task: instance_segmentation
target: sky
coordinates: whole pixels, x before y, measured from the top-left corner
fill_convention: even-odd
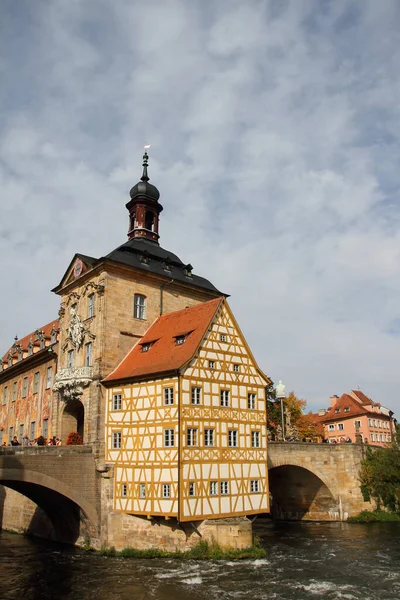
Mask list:
[[[150,143],[149,176],[159,190],[164,208],[160,221],[161,245],[194,266],[194,272],[211,280],[218,289],[231,295],[229,302],[260,366],[276,383],[280,379],[314,410],[328,405],[330,396],[358,389],[400,414],[399,373],[400,311],[400,2],[394,0],[176,0],[0,0],[0,347],[4,353],[14,341],[57,317],[60,298],[49,291],[58,284],[76,251],[100,258],[127,240],[129,190],[140,178],[143,146]]]

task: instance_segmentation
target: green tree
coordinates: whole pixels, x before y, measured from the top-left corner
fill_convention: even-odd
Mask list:
[[[273,382],[266,388],[266,399],[267,421],[267,429],[272,438],[275,439],[276,435],[276,430],[281,421],[281,416],[279,403],[276,402],[276,394]]]
[[[384,448],[375,448],[367,447],[365,457],[361,464],[360,479],[362,493],[365,501],[375,500],[378,509],[382,506],[400,515],[400,427],[398,427],[390,445]]]

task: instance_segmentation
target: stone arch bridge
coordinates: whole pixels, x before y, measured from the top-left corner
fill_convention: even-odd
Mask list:
[[[21,509],[27,513],[22,520],[24,524],[21,528],[54,540],[70,543],[75,543],[89,538],[93,540],[99,538],[100,495],[98,482],[99,478],[92,448],[84,446],[52,447],[26,447],[18,446],[0,448],[0,526],[7,527],[7,519],[2,519],[5,508],[10,513],[10,503],[18,503],[19,497],[12,494],[11,490],[18,492],[33,502],[30,506],[37,506],[33,514],[28,505]],[[14,507],[14,514],[18,508]]]
[[[271,511],[273,517],[288,520],[322,520],[341,521],[372,506],[364,501],[360,490],[359,473],[365,450],[364,444],[320,444],[296,442],[270,442],[268,456],[269,481],[272,498]]]
[[[69,543],[82,543],[87,539],[96,547],[109,541],[107,530],[107,515],[101,515],[102,501],[102,478],[107,477],[109,481],[107,501],[112,499],[112,471],[103,464],[98,465],[91,447],[87,446],[68,446],[62,447],[10,447],[0,448],[0,527],[9,528],[10,510],[26,512],[24,524],[21,528],[48,538]],[[269,443],[269,479],[272,498],[271,512],[274,518],[296,520],[343,520],[369,506],[362,498],[359,486],[358,475],[364,450],[362,444],[346,444],[338,445],[299,443],[273,443]],[[30,511],[21,506],[21,498],[14,493],[19,493],[31,500]],[[103,512],[108,513],[111,505],[103,499]]]

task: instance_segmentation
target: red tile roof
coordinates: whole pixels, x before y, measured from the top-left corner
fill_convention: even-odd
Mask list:
[[[334,406],[328,409],[325,415],[319,417],[320,422],[324,422],[323,423],[331,421],[341,420],[345,418],[349,418],[366,414],[370,413],[358,402],[351,396],[347,394],[343,394],[339,399]],[[348,411],[343,410],[346,408],[350,408]]]
[[[352,390],[352,393],[359,399],[362,404],[374,404],[372,400],[365,395],[364,393],[359,390]]]
[[[182,367],[193,358],[201,342],[217,312],[224,302],[224,298],[220,297],[198,305],[175,312],[160,316],[116,368],[103,381],[107,383],[115,381],[176,371]],[[176,336],[187,335],[183,344],[177,345]],[[152,344],[148,352],[142,352],[142,346],[147,343]]]
[[[40,340],[35,341],[35,332],[31,332],[31,333],[15,342],[17,345],[21,345],[23,352],[27,352],[30,339],[32,340],[34,346],[40,346]],[[59,330],[59,323],[57,319],[37,329],[39,330],[37,331],[44,332],[45,339],[51,339],[51,332],[53,325],[58,332]],[[12,345],[7,351],[3,357],[3,361],[6,363],[7,362],[9,353],[14,349]],[[14,352],[12,356],[17,357],[17,352]]]

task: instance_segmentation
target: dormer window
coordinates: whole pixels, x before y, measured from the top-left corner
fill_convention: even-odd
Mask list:
[[[140,256],[139,258],[140,262],[145,263],[143,264],[148,264],[149,262],[149,254],[147,250],[145,250]]]
[[[336,408],[335,411],[336,415],[338,413],[340,413],[340,408]]]
[[[349,412],[350,411],[350,407],[345,407],[344,410],[344,412]]]
[[[18,362],[21,362],[23,358],[23,355],[22,348],[20,345],[18,348]]]
[[[55,344],[57,340],[57,332],[55,328],[53,327],[51,331],[51,344]]]
[[[142,352],[148,352],[151,347],[152,344],[150,343],[145,343],[143,344],[142,345]]]
[[[45,348],[45,338],[43,334],[42,335],[40,339],[40,348],[41,350]]]
[[[169,273],[172,269],[172,268],[170,260],[168,258],[163,261],[163,266],[164,270],[168,271]]]
[[[11,367],[13,363],[13,359],[11,354],[9,354],[8,357],[8,367]]]
[[[181,345],[185,342],[186,336],[187,335],[178,335],[180,336],[176,336],[175,341],[176,339],[176,345]]]
[[[193,268],[191,264],[188,264],[184,266],[184,272],[187,277],[191,277],[192,276],[192,272]]]
[[[33,353],[33,343],[32,338],[31,338],[28,344],[28,356],[31,356]]]

